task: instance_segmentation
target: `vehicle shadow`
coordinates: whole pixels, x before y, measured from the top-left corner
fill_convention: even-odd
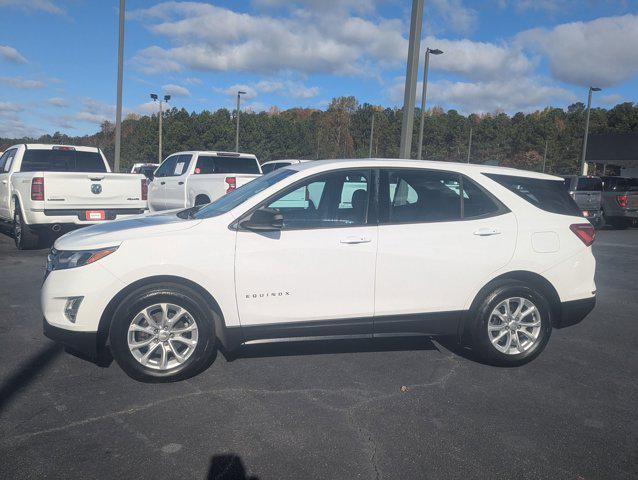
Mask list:
[[[35,378],[40,373],[47,369],[50,364],[63,352],[63,347],[54,343],[50,343],[43,348],[15,370],[9,377],[0,384],[0,414],[13,397],[30,384]]]
[[[431,350],[439,350],[429,337],[421,336],[410,336],[406,337],[395,337],[348,339],[311,340],[291,340],[243,345],[234,351],[221,351],[227,361],[250,358],[315,355],[342,353],[369,352],[400,351]]]
[[[242,460],[238,455],[232,454],[222,454],[220,455],[214,455],[211,459],[207,477],[207,480],[260,480],[257,476],[248,475]]]

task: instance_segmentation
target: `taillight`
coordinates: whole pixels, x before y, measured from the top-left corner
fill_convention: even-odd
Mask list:
[[[621,208],[627,208],[628,204],[628,195],[617,195],[616,198],[616,200],[618,204]]]
[[[31,200],[38,201],[44,201],[44,177],[33,177],[31,185]]]
[[[587,223],[588,224],[574,224],[570,225],[570,230],[587,246],[593,245],[595,238],[595,229],[591,224]]]
[[[236,189],[236,177],[227,177],[226,176],[225,181],[228,186],[226,192],[227,193],[229,193]]]
[[[148,196],[148,183],[147,179],[141,179],[141,199],[143,200],[147,200]]]

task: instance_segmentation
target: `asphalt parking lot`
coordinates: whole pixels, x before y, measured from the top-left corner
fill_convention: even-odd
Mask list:
[[[104,369],[67,354],[42,335],[39,293],[46,251],[16,252],[9,237],[0,236],[0,478],[164,478],[168,479],[437,478],[614,479],[638,478],[638,350],[638,229],[600,232],[594,249],[597,260],[598,307],[582,324],[554,331],[547,350],[535,361],[521,368],[500,368],[479,364],[427,339],[296,343],[246,346],[233,360],[219,354],[213,366],[198,377],[177,384],[151,385],[131,381],[115,364]]]

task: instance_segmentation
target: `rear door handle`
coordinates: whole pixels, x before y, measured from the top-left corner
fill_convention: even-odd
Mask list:
[[[340,240],[341,245],[342,244],[354,244],[369,243],[371,242],[371,238],[359,236],[350,236]]]
[[[501,234],[501,233],[500,229],[496,228],[480,228],[472,233],[475,235],[480,236],[490,236],[497,235]]]
[[[178,185],[184,185],[184,181],[180,181],[179,180]]]

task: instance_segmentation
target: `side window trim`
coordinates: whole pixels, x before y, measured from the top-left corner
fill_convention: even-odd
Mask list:
[[[273,202],[277,197],[286,195],[297,189],[304,184],[322,176],[349,171],[358,171],[367,172],[370,178],[368,182],[368,209],[365,222],[361,224],[353,225],[332,225],[307,227],[287,228],[282,231],[293,231],[344,228],[352,228],[368,226],[376,226],[378,221],[371,222],[371,219],[377,220],[378,216],[377,209],[372,197],[376,198],[375,185],[379,170],[372,168],[354,168],[350,167],[321,172],[303,178],[274,193],[264,200],[241,215],[229,225],[229,229],[240,231],[251,231],[246,229],[241,228],[240,224],[250,216],[255,211]],[[322,195],[326,194],[323,191]]]
[[[459,178],[460,190],[460,200],[461,218],[448,220],[420,220],[398,222],[389,220],[389,216],[391,199],[388,197],[383,199],[386,204],[384,205],[378,204],[378,225],[398,225],[413,224],[436,223],[446,223],[464,221],[470,221],[499,216],[510,212],[510,210],[497,198],[490,192],[477,182],[459,172],[425,168],[401,167],[386,167],[381,169],[379,173],[380,181],[379,190],[377,194],[378,201],[380,202],[382,197],[381,192],[383,188],[389,191],[389,175],[390,171],[397,171],[401,170],[445,173]],[[463,181],[470,181],[485,194],[498,206],[498,210],[492,213],[468,217],[464,216],[464,206]]]

